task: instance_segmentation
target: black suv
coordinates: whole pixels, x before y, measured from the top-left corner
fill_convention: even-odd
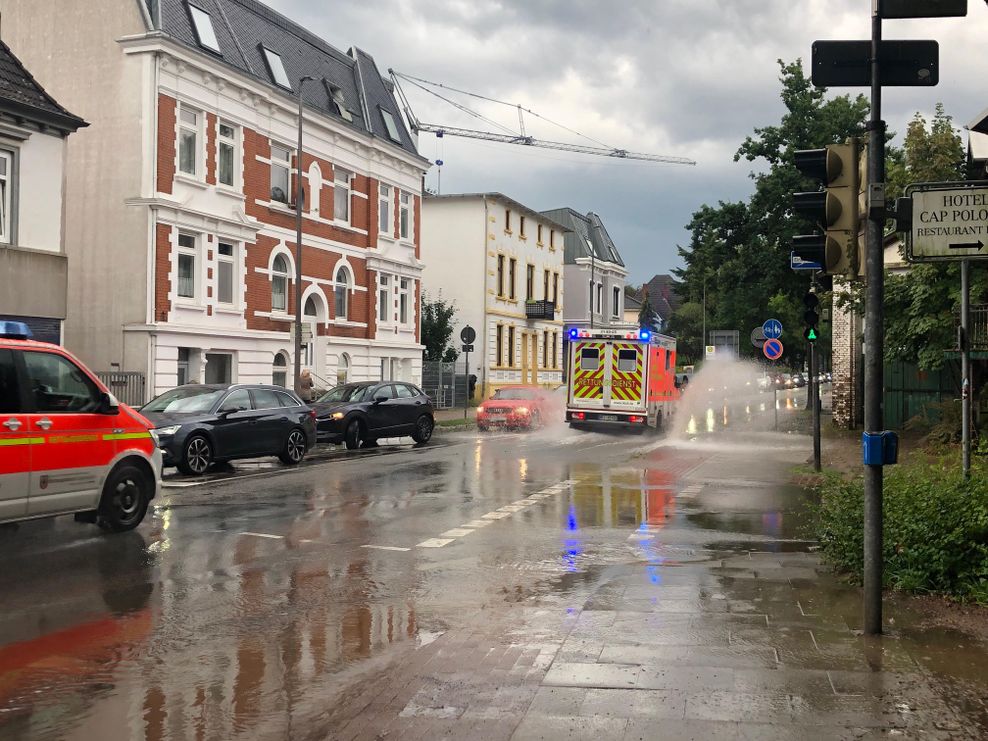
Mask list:
[[[381,382],[374,381],[341,385],[330,390],[312,405],[316,413],[319,442],[344,443],[349,450],[374,443],[379,438],[410,436],[420,445],[430,441],[435,426],[433,406],[428,396],[418,387],[404,382]]]
[[[168,391],[152,400],[139,411],[154,424],[165,466],[175,466],[183,473],[197,475],[204,474],[212,463],[261,456],[276,455],[286,464],[298,464],[316,441],[315,414],[294,392],[281,387],[257,384],[189,384]]]

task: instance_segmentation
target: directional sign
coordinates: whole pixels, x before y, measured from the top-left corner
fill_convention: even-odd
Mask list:
[[[783,343],[777,339],[768,339],[763,347],[763,354],[770,360],[777,360],[783,355]]]
[[[753,329],[750,337],[752,345],[756,348],[761,349],[764,345],[767,338],[766,337],[762,328],[758,327]]]
[[[474,345],[470,344],[465,344],[463,345],[462,346],[462,350],[465,354],[466,353],[474,352]]]
[[[910,186],[906,193],[912,198],[912,228],[908,235],[906,256],[908,260],[914,262],[988,258],[988,191],[988,187],[976,187],[930,190],[920,190],[921,186]]]
[[[812,83],[819,87],[837,87],[842,86],[869,87],[871,80],[871,40],[818,40],[812,44]],[[938,84],[939,44],[932,40],[887,40],[880,43],[880,82],[883,87],[894,86],[934,86]]]
[[[762,326],[762,330],[766,338],[775,339],[781,337],[783,330],[783,325],[778,319],[769,319],[764,322]]]
[[[822,264],[818,262],[806,260],[797,256],[795,252],[791,252],[790,255],[791,269],[797,271],[801,270],[816,271],[823,270]]]
[[[474,342],[476,338],[476,332],[472,326],[467,325],[461,330],[460,337],[464,344],[469,344]]]

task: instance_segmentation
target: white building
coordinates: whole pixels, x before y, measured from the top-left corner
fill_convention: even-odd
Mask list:
[[[83,135],[70,138],[66,169],[66,250],[71,266],[64,342],[93,368],[139,371],[147,376],[147,397],[186,381],[291,383],[294,360],[291,336],[296,291],[301,291],[307,340],[302,360],[322,387],[344,380],[391,378],[419,381],[422,351],[418,340],[419,218],[423,174],[428,167],[404,127],[391,88],[369,55],[354,48],[345,54],[256,0],[59,0],[3,0],[3,33],[42,83],[93,124]],[[304,84],[302,282],[297,287],[294,206],[298,95],[303,75],[313,78]]]
[[[423,278],[425,294],[454,302],[456,309],[454,339],[458,340],[460,329],[467,324],[476,329],[475,354],[470,355],[482,399],[501,386],[514,384],[558,386],[562,381],[563,288],[564,284],[563,241],[565,226],[499,193],[428,196],[424,200],[422,245],[425,268]]]

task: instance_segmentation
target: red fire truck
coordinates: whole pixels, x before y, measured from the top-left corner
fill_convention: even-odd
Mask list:
[[[676,343],[674,338],[652,333],[645,328],[639,331],[585,330],[573,328],[569,334],[569,373],[566,418],[571,427],[602,425],[660,429],[671,414],[679,393],[675,385]]]

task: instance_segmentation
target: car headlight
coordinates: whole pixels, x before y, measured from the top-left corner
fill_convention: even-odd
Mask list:
[[[335,412],[330,415],[330,419],[335,420],[341,420],[345,417],[345,413],[341,412]]]
[[[516,413],[523,415],[524,415],[529,413],[529,409],[526,407],[519,407],[516,409]]]
[[[181,425],[166,426],[168,427],[157,428],[151,431],[159,438],[165,436],[171,436],[177,433],[181,427]]]
[[[150,429],[149,432],[150,436],[152,439],[155,446],[157,447],[160,441],[159,437],[155,429]]]

